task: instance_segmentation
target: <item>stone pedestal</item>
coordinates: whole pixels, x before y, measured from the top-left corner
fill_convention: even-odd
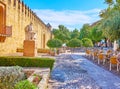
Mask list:
[[[24,40],[24,47],[23,56],[25,56],[32,57],[37,56],[37,48],[36,41],[32,40],[31,41],[29,40]]]

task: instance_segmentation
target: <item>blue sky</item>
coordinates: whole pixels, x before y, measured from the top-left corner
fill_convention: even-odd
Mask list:
[[[100,19],[99,17],[99,13],[101,10],[106,8],[107,6],[104,2],[104,0],[23,0],[25,4],[31,8],[40,18],[42,20],[47,24],[48,23],[50,23],[51,24],[53,28],[58,28],[56,27],[60,24],[66,25],[65,26],[71,30],[74,30],[74,28],[80,29],[81,28],[83,24],[88,23],[92,24],[94,22]]]

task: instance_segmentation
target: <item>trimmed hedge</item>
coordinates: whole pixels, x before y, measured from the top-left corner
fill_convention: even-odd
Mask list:
[[[24,49],[22,48],[18,48],[17,47],[16,52],[23,52]]]
[[[37,58],[27,57],[0,57],[0,66],[15,66],[28,67],[41,67],[41,68],[45,67],[49,67],[51,70],[54,64],[54,62],[55,60],[51,58],[39,58],[35,57]]]
[[[50,49],[38,49],[37,52],[40,53],[50,53]]]
[[[73,47],[71,48],[80,47],[82,46],[82,41],[78,39],[74,38],[75,39],[71,39],[67,44],[68,47]]]
[[[38,48],[37,51],[39,53],[50,53],[50,49],[42,49]],[[16,52],[20,52],[23,53],[24,49],[22,48],[18,48],[17,47]]]
[[[60,48],[62,45],[62,41],[58,39],[51,39],[47,41],[47,46],[50,48]]]

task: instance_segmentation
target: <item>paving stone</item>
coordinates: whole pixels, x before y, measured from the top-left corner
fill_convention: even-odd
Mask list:
[[[96,65],[87,59],[81,56],[81,54],[83,55],[83,53],[79,54],[75,54],[76,53],[72,54],[62,54],[57,57],[56,56],[56,61],[53,71],[51,73],[51,80],[56,82],[52,82],[51,84],[52,88],[50,89],[120,89],[120,78],[108,71]],[[62,76],[62,80],[64,80],[65,81],[61,81],[60,79]],[[55,74],[60,76],[53,76],[56,75]]]
[[[72,58],[82,61],[80,64],[82,67],[86,69],[88,74],[95,80],[98,85],[99,83],[99,86],[103,89],[120,89],[120,78],[108,71],[96,65],[90,61],[85,58],[84,58],[79,54],[80,55],[76,54],[78,55],[75,54],[71,56],[73,57]]]
[[[80,66],[82,65],[80,65],[81,61],[80,60],[78,61],[71,56],[71,54],[67,55],[68,54],[64,54],[60,55],[60,56],[56,58],[56,62],[54,66],[53,71],[51,73],[51,80],[55,80],[58,82],[55,82],[51,83],[52,87],[52,89],[101,89],[99,85],[95,82],[97,81],[93,81],[95,80],[89,76],[86,69]]]

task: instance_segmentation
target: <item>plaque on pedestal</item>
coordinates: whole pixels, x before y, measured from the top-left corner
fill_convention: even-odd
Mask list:
[[[25,56],[32,57],[37,56],[37,46],[34,40],[29,41],[31,40],[24,40],[24,49],[23,56]]]

